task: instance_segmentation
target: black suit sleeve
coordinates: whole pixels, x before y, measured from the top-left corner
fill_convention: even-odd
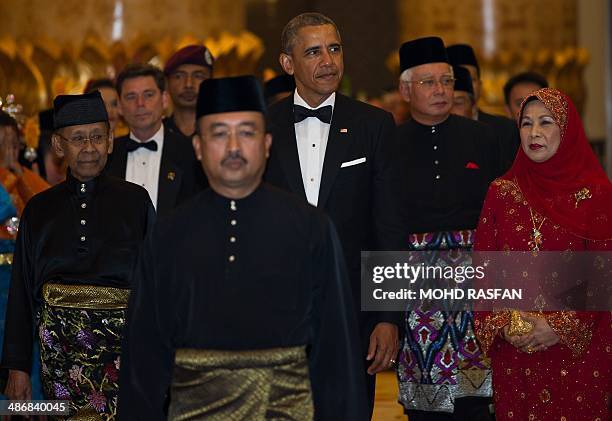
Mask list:
[[[386,113],[380,120],[380,124],[378,128],[375,159],[373,169],[373,197],[372,218],[374,229],[375,246],[377,250],[393,251],[406,249],[401,218],[400,204],[401,190],[399,168],[394,156],[397,151],[394,120],[390,114]],[[402,320],[402,312],[378,312],[377,322],[386,322],[401,326]]]

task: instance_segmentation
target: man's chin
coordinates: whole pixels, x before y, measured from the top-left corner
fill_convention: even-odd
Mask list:
[[[93,178],[97,176],[101,173],[102,169],[98,163],[94,164],[79,164],[78,167],[72,170],[75,175],[79,175],[83,178]]]
[[[197,99],[193,101],[189,101],[179,100],[176,102],[177,108],[184,108],[190,109],[188,108],[193,108],[195,109],[197,103]]]

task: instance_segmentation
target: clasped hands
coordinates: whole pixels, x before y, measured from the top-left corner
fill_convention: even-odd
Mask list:
[[[502,337],[509,343],[521,351],[529,354],[545,350],[559,342],[560,338],[550,326],[545,318],[521,311],[520,314],[522,319],[532,324],[533,328],[530,332],[524,335],[508,335],[509,325],[504,326],[502,330]]]

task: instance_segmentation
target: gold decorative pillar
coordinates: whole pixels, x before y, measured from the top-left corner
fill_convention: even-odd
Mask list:
[[[503,85],[510,76],[529,69],[542,73],[553,87],[557,87],[570,95],[581,111],[585,97],[585,89],[582,77],[583,70],[588,61],[588,52],[577,47],[577,0],[467,0],[459,2],[451,0],[438,0],[434,2],[424,2],[416,0],[397,0],[397,7],[400,18],[400,43],[413,38],[433,35],[442,37],[447,45],[458,43],[466,43],[473,46],[480,61],[483,84],[482,106],[493,111],[503,112]],[[398,63],[396,58],[389,63]]]
[[[246,31],[246,0],[97,0],[93,1],[69,0],[54,2],[43,0],[3,0],[0,4],[0,16],[4,16],[0,29],[0,95],[14,93],[18,102],[23,105],[26,114],[31,114],[49,105],[57,93],[80,93],[89,78],[112,77],[126,64],[133,61],[149,61],[161,66],[176,49],[188,43],[207,43],[217,58],[216,75],[226,75],[254,71],[264,47],[257,37]]]

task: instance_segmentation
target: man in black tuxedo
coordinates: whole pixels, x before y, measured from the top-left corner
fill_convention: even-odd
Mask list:
[[[495,175],[501,175],[507,171],[514,161],[520,142],[518,127],[515,121],[499,115],[495,115],[487,113],[478,108],[478,102],[481,96],[482,84],[480,77],[480,68],[476,56],[472,47],[466,44],[456,44],[447,47],[447,54],[451,65],[464,67],[469,71],[472,79],[474,95],[473,119],[486,124],[493,128],[496,135],[499,141],[499,153],[500,173]]]
[[[362,250],[394,250],[400,247],[400,227],[394,214],[396,209],[393,203],[390,157],[394,126],[390,113],[346,97],[336,92],[343,76],[343,54],[339,31],[332,20],[318,13],[305,13],[292,19],[283,30],[280,63],[286,73],[295,76],[296,88],[294,94],[272,105],[269,111],[269,121],[273,142],[265,179],[269,182],[292,192],[325,211],[336,225],[343,247],[349,270],[355,307],[358,315],[362,349],[358,350],[369,362],[366,376],[371,408],[373,408],[375,374],[394,365],[399,346],[398,329],[400,318],[396,313],[360,312],[360,255]]]
[[[194,194],[197,188],[195,154],[190,142],[172,133],[162,124],[163,110],[167,107],[169,98],[165,88],[165,77],[161,70],[151,65],[135,64],[125,68],[117,77],[117,89],[119,96],[120,111],[130,129],[130,135],[115,139],[113,152],[106,167],[107,173],[138,184],[147,189],[159,216],[164,216],[179,204]]]

